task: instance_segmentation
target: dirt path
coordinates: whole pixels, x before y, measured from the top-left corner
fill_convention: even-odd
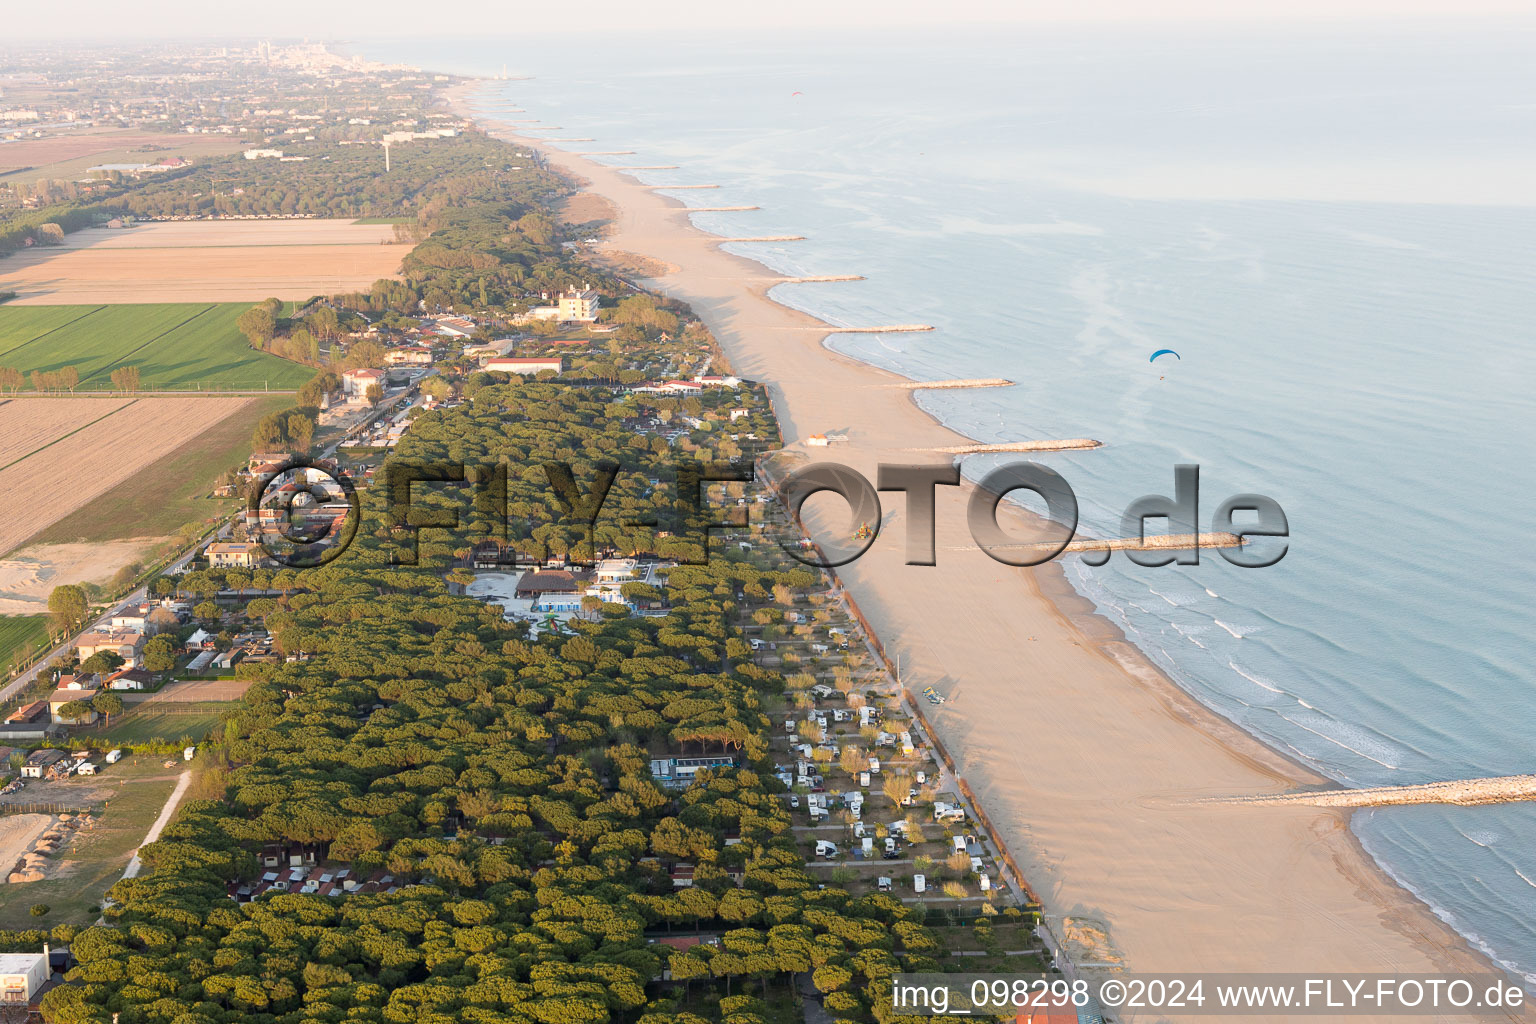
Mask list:
[[[139,848],[146,846],[156,841],[163,830],[173,817],[175,811],[192,780],[192,773],[190,769],[182,772],[174,788],[160,814],[150,828]],[[123,875],[124,879],[137,877],[142,867],[139,853],[136,849]]]

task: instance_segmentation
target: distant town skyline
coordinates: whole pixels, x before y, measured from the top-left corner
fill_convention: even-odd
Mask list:
[[[593,0],[578,7],[587,29],[626,31],[694,26],[698,31],[836,26],[903,28],[928,25],[1082,23],[1088,24],[1210,22],[1455,18],[1528,18],[1533,14],[1529,0],[1264,0],[1237,5],[1213,0],[1169,0],[1152,6],[1136,0],[1088,0],[1070,5],[1033,0],[967,0],[942,7],[914,0],[847,0],[830,4],[813,0],[786,0],[770,7],[706,4],[697,0],[669,0],[641,6],[609,0]],[[556,31],[560,19],[548,20],[533,6],[487,0],[449,0],[426,11],[414,5],[347,0],[321,5],[295,0],[271,0],[255,15],[250,9],[214,8],[187,0],[160,0],[146,9],[98,0],[82,0],[63,21],[49,8],[23,5],[7,14],[6,42],[34,40],[230,36],[353,38],[408,35],[451,35],[458,33],[529,35]]]

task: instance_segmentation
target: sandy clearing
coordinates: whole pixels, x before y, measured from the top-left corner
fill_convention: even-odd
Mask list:
[[[252,684],[252,680],[188,680],[168,682],[161,691],[151,694],[124,693],[125,702],[142,711],[165,710],[161,706],[193,703],[235,701],[241,699]]]
[[[4,881],[23,855],[55,819],[50,814],[17,814],[0,817],[0,882]]]
[[[938,488],[938,566],[907,567],[900,542],[880,543],[839,573],[893,656],[901,655],[906,686],[914,692],[930,684],[956,697],[935,717],[940,735],[1057,923],[1067,916],[1102,921],[1132,970],[1150,972],[1330,971],[1487,973],[1492,965],[1379,868],[1348,831],[1346,814],[1313,808],[1189,806],[1189,796],[1282,791],[1322,781],[1208,711],[1179,690],[1067,587],[1058,566],[1013,570],[962,546],[969,488]],[[682,205],[616,171],[494,126],[491,133],[532,148],[619,209],[610,246],[680,268],[649,284],[690,303],[708,323],[741,375],[767,383],[787,439],[837,426],[852,438],[846,447],[816,450],[816,458],[845,462],[874,480],[877,462],[911,463],[911,450],[971,442],[919,411],[897,377],[824,348],[825,324],[767,298],[764,267],[721,251],[717,239],[693,228]],[[822,541],[847,538],[846,510],[834,516],[807,514],[808,527]],[[892,501],[881,538],[905,536],[905,509]],[[1506,1010],[1483,1019],[1530,1019]]]
[[[612,221],[615,216],[615,211],[611,203],[602,198],[591,193],[582,192],[567,198],[559,205],[559,217],[565,224],[580,224],[597,221]]]
[[[23,549],[8,558],[0,559],[0,615],[27,615],[46,613],[48,595],[53,587],[65,583],[105,583],[124,565],[139,561],[167,538],[141,537],[108,542],[35,545]]]
[[[360,225],[344,220],[283,220],[275,221],[208,221],[153,223],[120,230],[92,229],[69,235],[64,246],[22,251],[0,264],[0,290],[17,292],[13,305],[255,301],[268,297],[302,301],[315,295],[367,289],[378,278],[396,276],[411,245],[394,242],[393,225]]]
[[[248,397],[147,397],[128,403],[108,417],[0,471],[0,552],[11,552],[31,536],[103,494],[138,470],[179,447],[182,443],[256,400]]]
[[[0,402],[0,467],[4,467],[64,435],[116,410],[127,404],[128,399],[61,396],[40,396],[41,401],[30,397],[17,396]]]

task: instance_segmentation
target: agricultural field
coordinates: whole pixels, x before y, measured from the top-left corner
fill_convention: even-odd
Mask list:
[[[59,397],[46,407],[46,415],[39,415],[40,406],[23,400],[0,401],[0,470],[119,409],[129,402],[127,398]]]
[[[103,495],[63,517],[30,539],[44,548],[28,548],[26,553],[86,543],[99,546],[145,537],[162,538],[172,536],[186,523],[205,521],[227,513],[240,499],[216,499],[209,495],[221,473],[244,463],[249,455],[253,424],[266,414],[291,407],[295,399],[287,395],[256,396],[247,408],[222,420],[183,442]],[[132,559],[121,559],[117,564],[125,564]]]
[[[137,366],[142,390],[293,390],[311,378],[314,369],[255,350],[236,327],[237,318],[251,306],[246,303],[171,303],[111,306],[0,306],[0,364],[30,374],[33,370],[52,371],[71,365],[77,369],[83,391],[111,389],[110,372],[121,366]]]
[[[0,616],[0,671],[7,669],[19,658],[44,649],[49,640],[48,616],[40,614],[27,616]]]
[[[232,396],[153,397],[132,399],[82,427],[72,426],[73,420],[60,421],[54,439],[0,468],[0,553],[8,553],[69,514],[92,503],[231,416],[248,409],[257,399]],[[54,417],[52,397],[37,396],[11,399],[27,403],[40,423]]]
[[[219,220],[145,223],[122,229],[90,229],[67,235],[63,245],[28,249],[0,262],[0,292],[18,293],[11,305],[124,304],[194,302],[242,302],[248,305],[268,297],[302,301],[317,295],[366,290],[376,279],[398,275],[401,260],[412,246],[395,241],[394,225],[331,219],[290,219],[286,220]]]
[[[189,137],[185,135],[155,134],[132,130],[113,130],[42,139],[24,139],[0,144],[0,181],[32,182],[42,177],[75,180],[87,177],[89,167],[117,163],[154,163],[172,156],[188,159],[236,152],[241,146],[240,140],[231,138]]]

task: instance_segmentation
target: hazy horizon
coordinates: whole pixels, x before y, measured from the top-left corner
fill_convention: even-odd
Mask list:
[[[400,3],[383,5],[347,0],[323,8],[296,0],[274,0],[263,8],[259,21],[234,10],[213,10],[186,0],[156,4],[151,12],[96,0],[75,4],[65,24],[49,9],[20,6],[7,17],[5,43],[68,40],[85,43],[127,38],[141,40],[221,37],[348,38],[455,35],[470,30],[493,36],[505,32],[511,39],[570,32],[572,18],[587,21],[583,31],[690,31],[724,33],[748,29],[781,28],[787,30],[846,27],[868,30],[979,25],[1177,26],[1279,22],[1297,24],[1359,21],[1400,24],[1427,21],[1531,20],[1536,17],[1528,0],[1400,0],[1295,0],[1263,0],[1238,7],[1213,0],[1172,0],[1153,9],[1130,0],[1086,0],[1068,9],[1035,0],[1019,3],[972,0],[951,6],[937,17],[931,3],[856,1],[835,3],[789,0],[770,9],[721,7],[684,0],[667,0],[640,8],[610,0],[598,0],[581,6],[579,14],[550,19],[529,8],[513,7],[484,0],[458,0],[433,6],[427,24],[420,9]]]

